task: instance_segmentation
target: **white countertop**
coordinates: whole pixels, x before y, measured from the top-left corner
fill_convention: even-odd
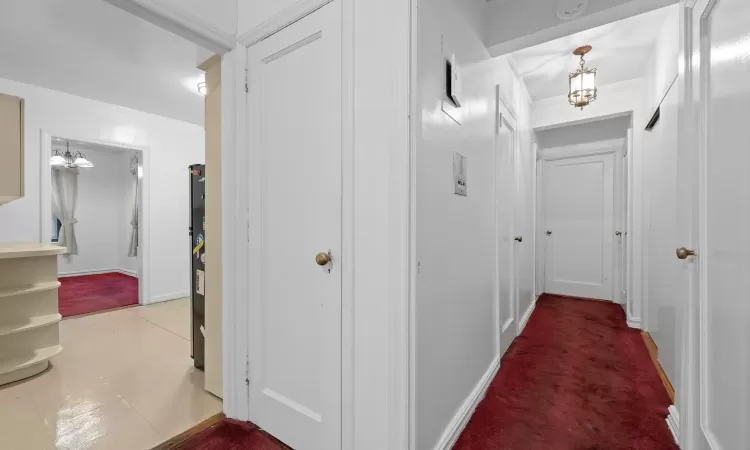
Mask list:
[[[0,259],[49,256],[63,254],[66,248],[60,246],[51,244],[29,243],[0,243]]]

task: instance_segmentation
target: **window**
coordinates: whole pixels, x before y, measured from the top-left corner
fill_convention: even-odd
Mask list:
[[[56,217],[53,213],[52,220],[52,242],[56,244],[59,240],[59,236],[61,227],[62,226],[61,222],[58,217]]]

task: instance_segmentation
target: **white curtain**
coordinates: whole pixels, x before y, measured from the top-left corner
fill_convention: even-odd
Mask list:
[[[133,192],[133,201],[132,216],[130,224],[132,228],[129,246],[128,255],[130,257],[137,257],[138,251],[138,246],[139,234],[138,236],[139,222],[138,202],[139,196],[139,180],[138,161],[136,156],[131,164],[131,172],[133,175],[133,181],[134,185]]]
[[[54,169],[52,173],[52,201],[53,209],[60,220],[62,225],[58,241],[58,245],[66,247],[65,254],[78,255],[78,250],[74,227],[77,222],[75,215],[77,203],[78,174],[77,169]]]

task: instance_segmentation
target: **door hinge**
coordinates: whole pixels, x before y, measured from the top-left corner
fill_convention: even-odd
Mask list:
[[[250,241],[250,227],[249,218],[246,223],[246,239],[249,244]]]
[[[248,72],[246,68],[245,70],[245,83],[244,88],[245,86],[245,92],[248,93],[249,91],[248,76]]]
[[[250,376],[249,378],[250,366],[249,357],[246,353],[245,375],[245,382],[246,386],[249,386],[250,384]]]

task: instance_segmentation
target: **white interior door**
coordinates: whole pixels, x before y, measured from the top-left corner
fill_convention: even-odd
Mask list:
[[[697,194],[684,196],[681,206],[696,213],[689,225],[691,236],[681,244],[697,253],[696,257],[687,256],[685,263],[693,269],[695,283],[691,283],[693,298],[698,298],[699,372],[692,374],[699,379],[699,425],[691,423],[695,433],[713,449],[750,449],[750,354],[747,350],[750,334],[750,203],[750,153],[748,149],[750,130],[746,122],[750,112],[750,3],[745,0],[699,0],[694,7],[692,20],[694,65],[692,72],[700,109],[697,155],[680,152],[680,158],[688,168],[691,161],[697,162],[692,176],[680,177],[680,192]]]
[[[328,450],[341,448],[341,389],[342,233],[342,160],[341,3],[335,1],[248,49],[249,86],[248,109],[250,153],[250,300],[250,420],[296,450]]]
[[[497,270],[499,307],[501,333],[500,340],[500,355],[504,354],[518,333],[517,312],[517,284],[516,280],[517,262],[514,238],[516,199],[516,164],[515,123],[499,100],[499,95],[495,95],[498,108],[498,116],[496,147],[496,157],[497,171],[496,182]]]
[[[614,153],[607,154],[546,161],[544,169],[544,218],[547,242],[545,261],[545,293],[613,301],[613,252],[614,224]]]

